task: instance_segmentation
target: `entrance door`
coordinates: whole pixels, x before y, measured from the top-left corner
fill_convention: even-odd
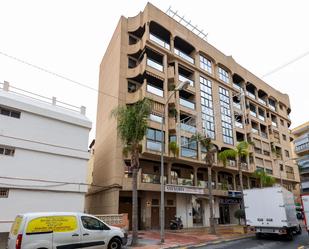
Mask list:
[[[168,229],[169,227],[170,222],[171,220],[175,220],[176,212],[176,207],[165,207],[165,228]]]
[[[203,205],[202,200],[198,199],[194,199],[192,202],[192,207],[193,221],[193,225],[196,226],[203,226]]]
[[[159,211],[160,213],[159,207],[151,207],[151,228],[154,229],[159,229],[160,227],[160,216]]]
[[[219,223],[222,224],[230,224],[230,216],[229,205],[220,204],[219,207],[220,216]]]

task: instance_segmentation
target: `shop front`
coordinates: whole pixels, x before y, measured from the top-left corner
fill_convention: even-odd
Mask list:
[[[229,193],[228,197],[222,197],[218,198],[219,206],[219,224],[238,224],[238,219],[234,217],[235,212],[240,209],[241,205],[241,197],[240,192],[236,191],[229,191]]]

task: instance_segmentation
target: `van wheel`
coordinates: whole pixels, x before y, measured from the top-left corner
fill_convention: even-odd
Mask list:
[[[292,230],[288,230],[287,233],[286,238],[288,239],[286,240],[292,241],[293,239],[293,231]]]
[[[108,249],[121,249],[121,242],[118,238],[114,238],[109,242]]]

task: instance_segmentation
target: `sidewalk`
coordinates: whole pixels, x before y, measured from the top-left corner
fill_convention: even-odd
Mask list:
[[[139,245],[133,248],[148,249],[166,248],[187,247],[201,245],[216,243],[227,241],[235,239],[240,239],[248,237],[253,236],[253,233],[244,234],[241,226],[227,226],[223,227],[218,227],[217,235],[212,235],[208,233],[208,228],[204,228],[186,229],[174,231],[168,230],[165,231],[165,243],[161,245],[160,242],[160,231],[155,231],[153,230],[149,231],[139,231]],[[128,246],[131,242],[131,237],[129,235]],[[128,248],[132,248],[129,245]]]

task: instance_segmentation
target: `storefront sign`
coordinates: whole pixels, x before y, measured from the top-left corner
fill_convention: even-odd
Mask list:
[[[239,191],[228,191],[228,196],[230,197],[237,198],[241,198],[241,192]]]
[[[229,204],[227,205],[236,204],[240,204],[240,199],[236,199],[235,197],[235,199],[231,198],[220,198],[219,200],[219,204]]]
[[[204,188],[192,187],[188,186],[170,185],[165,185],[165,192],[183,193],[194,194],[204,194]]]

